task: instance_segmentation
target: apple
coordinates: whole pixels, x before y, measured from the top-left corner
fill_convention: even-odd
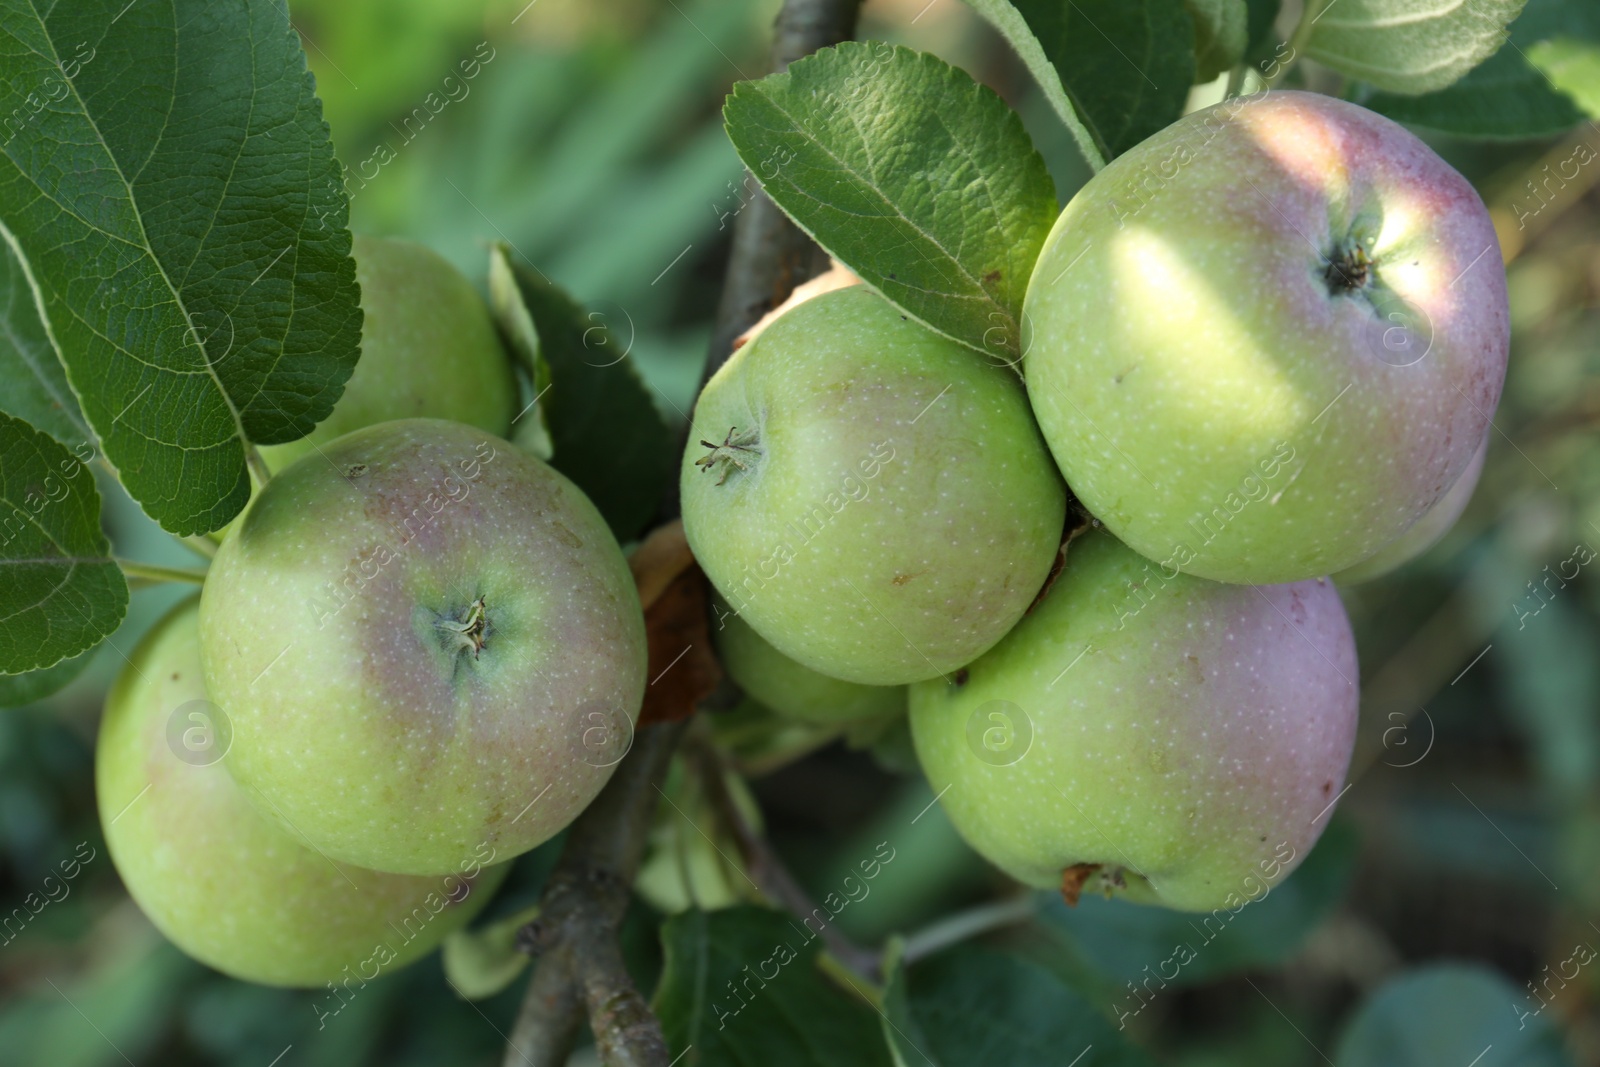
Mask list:
[[[327,982],[366,981],[422,957],[482,909],[509,868],[506,864],[487,866],[494,852],[465,857],[458,870],[432,877],[384,874],[333,862],[256,812],[219,760],[228,735],[227,722],[210,702],[201,672],[198,597],[181,602],[150,630],[109,692],[94,757],[98,807],[111,857],[129,892],[153,923],[186,953],[231,976],[269,985],[320,986]]]
[[[870,686],[828,677],[795,661],[773,647],[719,597],[714,597],[712,635],[718,656],[729,677],[754,701],[788,718],[819,725],[843,724],[904,714],[908,704],[905,686]]]
[[[1064,525],[1065,493],[1014,372],[910,320],[879,295],[859,286],[824,293],[792,308],[735,353],[706,386],[697,404],[679,479],[687,540],[712,583],[751,627],[783,654],[824,675],[867,685],[892,685],[948,674],[992,646],[1023,614],[1052,567]]]
[[[622,553],[596,508],[570,481],[540,461],[484,431],[444,420],[398,420],[349,433],[277,474],[254,499],[217,551],[201,597],[201,642],[208,689],[234,723],[228,766],[257,806],[337,861],[400,874],[446,874],[483,846],[506,858],[531,849],[567,825],[607,781],[639,711],[645,684],[646,646],[641,605]]]
[[[270,470],[277,471],[350,431],[380,422],[412,417],[435,417],[461,422],[503,436],[508,432],[515,410],[516,387],[511,363],[500,341],[486,303],[467,278],[448,261],[425,246],[404,240],[355,235],[353,251],[363,313],[360,359],[331,413],[306,438],[259,449]]]
[[[1353,104],[1310,93],[1275,91],[1229,101],[1186,117],[1113,161],[1072,199],[1046,242],[1025,296],[1025,370],[1030,400],[1057,462],[1081,502],[1122,540],[1162,566],[1217,580],[1256,584],[1287,582],[1338,572],[1372,556],[1419,520],[1461,478],[1486,435],[1503,383],[1510,332],[1503,262],[1488,213],[1468,182],[1403,127]]]
[[[1455,524],[1468,505],[1482,473],[1488,444],[1486,440],[1463,475],[1430,510],[1402,535],[1374,555],[1350,568],[1332,575],[1335,581],[1346,585],[1362,583],[1387,574],[1418,557],[1438,542]]]
[[[1261,588],[1217,583],[1161,568],[1098,529],[1071,540],[1062,572],[1038,605],[998,645],[950,680],[927,680],[910,688],[910,726],[919,760],[955,827],[975,849],[1004,871],[1030,886],[1062,886],[1071,900],[1081,887],[1191,912],[1234,907],[1264,894],[1304,858],[1325,825],[1341,792],[1356,733],[1358,692],[1353,634],[1337,593],[1326,578]]]

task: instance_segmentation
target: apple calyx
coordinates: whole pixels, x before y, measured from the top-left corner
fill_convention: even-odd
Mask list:
[[[1098,863],[1077,863],[1065,867],[1062,871],[1060,890],[1064,902],[1070,907],[1076,907],[1083,892],[1093,882],[1093,887],[1108,899],[1117,893],[1128,889],[1126,870],[1123,866]]]
[[[695,465],[701,468],[703,473],[709,473],[716,464],[721,464],[721,476],[716,484],[720,486],[725,483],[734,470],[747,473],[750,468],[747,461],[741,457],[740,453],[756,456],[761,455],[758,432],[752,428],[741,431],[735,426],[730,428],[722,443],[718,444],[702,439],[700,445],[710,450],[707,454],[696,460]]]
[[[1335,296],[1352,294],[1368,286],[1378,264],[1368,254],[1362,243],[1355,241],[1335,247],[1334,253],[1328,257],[1324,278],[1331,294]]]
[[[479,596],[468,607],[463,618],[442,618],[435,625],[450,636],[451,643],[457,653],[469,652],[476,661],[486,643],[489,626],[485,597]]]

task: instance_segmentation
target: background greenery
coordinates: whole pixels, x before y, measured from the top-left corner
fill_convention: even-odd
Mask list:
[[[1157,1061],[1176,1065],[1445,1063],[1526,1064],[1600,1063],[1600,965],[1573,966],[1575,948],[1600,944],[1600,587],[1589,565],[1569,582],[1551,578],[1579,545],[1600,551],[1600,196],[1600,162],[1581,167],[1575,180],[1544,183],[1581,142],[1600,148],[1600,131],[1587,124],[1564,138],[1469,143],[1431,136],[1436,148],[1474,181],[1495,213],[1508,263],[1514,332],[1510,375],[1482,485],[1462,522],[1433,552],[1389,580],[1346,592],[1364,663],[1363,737],[1373,766],[1348,792],[1322,845],[1292,880],[1205,943],[1177,979],[1135,1014],[1128,990],[1181,941],[1199,941],[1188,917],[1090,900],[1074,911],[1043,901],[1037,921],[913,972],[923,1000],[910,1013],[925,1029],[968,1014],[1060,1051],[1044,1020],[1068,1017],[1019,967],[1045,970],[1126,1024]],[[631,351],[669,420],[683,422],[703,357],[732,219],[749,193],[718,112],[733,81],[762,74],[774,0],[535,0],[304,0],[293,5],[340,156],[351,168],[392,155],[353,196],[354,228],[426,241],[482,282],[490,241],[505,241],[588,304]],[[93,806],[92,745],[102,695],[143,629],[185,589],[136,592],[126,621],[79,680],[43,704],[0,714],[0,904],[11,914],[31,893],[58,897],[0,939],[0,1065],[191,1064],[485,1064],[499,1062],[521,985],[473,1005],[451,992],[436,957],[370,985],[320,1031],[311,1005],[327,994],[276,991],[225,980],[170,948],[127,899],[105,852]],[[868,756],[835,745],[753,784],[777,847],[819,899],[886,841],[896,857],[837,921],[868,944],[1013,890],[959,841],[919,777],[890,774]],[[998,37],[957,0],[871,0],[860,34],[936,52],[1000,91],[1022,114],[1064,201],[1088,176],[1070,140]],[[183,552],[106,480],[107,522],[119,555],[188,565]],[[484,921],[513,913],[535,898],[555,844],[523,858]],[[661,965],[659,916],[641,902],[628,928],[633,962],[649,989]],[[471,55],[482,67],[426,125],[403,123]],[[669,809],[657,831],[666,852],[695,837]],[[956,972],[984,974],[990,1002],[962,1002]],[[94,853],[64,884],[60,862]],[[701,904],[719,903],[714,877],[698,888]],[[679,919],[666,936],[690,937]]]

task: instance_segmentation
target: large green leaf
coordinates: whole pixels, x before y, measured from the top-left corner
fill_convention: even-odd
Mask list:
[[[1248,969],[1282,965],[1341,900],[1355,861],[1356,836],[1343,822],[1335,821],[1298,870],[1260,899],[1233,912],[1223,907],[1212,913],[1191,914],[1085,895],[1076,907],[1068,908],[1057,893],[1040,893],[1040,922],[1063,941],[1039,950],[1058,953],[1061,948],[1117,999],[1113,1009],[1137,1014],[1141,1002],[1127,994],[1124,983],[1158,977],[1161,988],[1192,985]]]
[[[57,441],[13,416],[0,413],[0,673],[15,674],[47,668],[86,651],[116,629],[126,610],[129,590],[99,524],[100,498],[89,468]]]
[[[1446,90],[1418,96],[1378,93],[1364,101],[1368,107],[1399,122],[1457,136],[1504,139],[1538,138],[1559,134],[1582,120],[1582,114],[1569,98],[1554,91],[1547,78],[1512,47],[1505,48]]]
[[[671,1053],[679,1067],[832,1067],[889,1067],[891,1055],[880,1033],[880,1015],[872,1007],[842,989],[817,968],[821,945],[798,920],[777,911],[749,905],[709,912],[692,910],[669,919],[661,929],[666,964],[652,1004],[662,1023]]]
[[[1154,1061],[1128,1042],[1092,1004],[1049,971],[1020,959],[963,945],[906,969],[900,967],[892,976],[886,996],[885,1036],[895,1047],[899,1063],[907,1067],[1062,1067],[1145,1067]]]
[[[1244,55],[1249,39],[1250,10],[1245,0],[1186,0],[1186,8],[1193,19],[1195,32],[1196,82],[1209,82],[1238,63]]]
[[[1253,60],[1264,50],[1271,51],[1267,46],[1273,38],[1273,28],[1282,6],[1282,0],[1246,0],[1248,9],[1246,60]]]
[[[996,94],[935,56],[877,43],[846,43],[797,61],[784,72],[737,85],[723,109],[729,136],[744,162],[773,200],[828,251],[905,312],[934,329],[976,349],[1009,360],[1019,353],[1021,303],[1034,262],[1057,213],[1053,181],[1018,117]]]
[[[635,538],[652,518],[677,465],[675,440],[628,355],[627,341],[613,335],[603,315],[587,311],[536,269],[510,262],[504,249],[496,248],[491,263],[492,304],[511,348],[533,379],[536,396],[516,421],[534,420],[538,431],[530,435],[514,426],[514,434],[580,487],[598,507],[620,542]]]
[[[1554,1025],[1554,1012],[1543,1014],[1540,1001],[1489,970],[1480,966],[1434,965],[1409,972],[1384,986],[1358,1010],[1337,1044],[1336,1067],[1566,1067],[1571,1063],[1562,1050],[1560,1036]]]
[[[1072,114],[1080,118],[1092,137],[1094,153],[1084,152],[1094,169],[1178,119],[1196,76],[1194,23],[1181,0],[967,0],[1002,32],[1026,63],[1060,113],[1060,94],[1070,101]]]
[[[16,707],[39,701],[59,691],[81,674],[89,665],[93,657],[92,650],[61,661],[50,667],[18,674],[0,674],[0,707]]]
[[[168,3],[80,0],[41,7],[30,0],[0,0],[0,115],[12,116],[0,162],[0,218],[6,238],[18,251],[82,409],[132,496],[168,530],[186,534],[218,529],[238,512],[249,496],[246,443],[277,443],[303,436],[330,410],[355,364],[361,321],[340,174],[297,39],[281,0],[174,0]]]
[[[1391,92],[1415,94],[1438,90],[1453,84],[1496,51],[1505,39],[1505,28],[1517,17],[1527,0],[1335,0],[1320,0],[1322,7],[1305,46],[1306,55],[1346,75]]]
[[[0,241],[0,410],[19,417],[71,447],[90,445],[92,438],[38,313],[33,294],[19,260],[9,245]]]
[[[1362,101],[1370,108],[1404,123],[1459,136],[1507,139],[1536,138],[1558,135],[1582,121],[1586,109],[1592,117],[1600,117],[1600,102],[1592,94],[1591,74],[1600,52],[1600,6],[1585,0],[1530,0],[1511,27],[1510,41],[1496,53],[1448,88],[1418,96],[1379,92]]]

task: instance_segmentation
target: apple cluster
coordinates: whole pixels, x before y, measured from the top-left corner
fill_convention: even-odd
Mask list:
[[[1308,93],[1273,92],[1193,114],[1115,160],[1068,203],[1038,259],[1022,309],[1028,336],[1017,365],[999,364],[921,324],[863,285],[831,290],[797,303],[735,352],[701,392],[679,478],[685,534],[716,592],[714,638],[729,675],[759,704],[823,730],[907,723],[916,756],[954,824],[979,852],[1020,881],[1204,912],[1271,888],[1311,849],[1342,792],[1355,734],[1359,685],[1352,633],[1333,581],[1362,581],[1412,559],[1456,521],[1476,482],[1508,352],[1504,271],[1487,213],[1469,185],[1414,136],[1360,107]],[[647,647],[641,604],[621,549],[595,506],[564,475],[508,442],[517,383],[487,307],[466,279],[431,251],[358,236],[354,249],[364,315],[362,360],[329,418],[303,440],[262,450],[271,475],[222,537],[200,595],[176,606],[146,637],[109,695],[96,754],[98,798],[109,850],[133,897],[174,943],[221,970],[263,983],[355,988],[426,953],[480,910],[512,859],[564,829],[607,782],[644,699]]]
[[[364,316],[362,359],[332,413],[307,439],[263,450],[273,474],[222,538],[200,596],[179,604],[146,637],[109,695],[96,753],[97,798],[110,853],[132,896],[168,938],[197,958],[238,977],[274,985],[329,986],[336,1008],[371,980],[427,953],[482,909],[514,858],[560,831],[597,795],[620,755],[599,733],[629,738],[645,687],[646,645],[640,601],[620,548],[595,506],[563,475],[504,440],[513,419],[514,375],[486,305],[468,281],[442,258],[414,244],[357,237],[354,248]]]
[[[1366,109],[1317,94],[1271,91],[1192,114],[1113,161],[1067,204],[1040,254],[1023,303],[1025,338],[1019,366],[999,365],[920,324],[862,285],[821,294],[789,310],[736,352],[702,391],[680,477],[685,533],[720,597],[717,640],[731,677],[775,711],[817,723],[897,716],[905,706],[918,760],[954,824],[975,849],[1020,881],[1200,911],[1228,907],[1266,870],[1275,884],[1311,849],[1341,795],[1354,742],[1359,688],[1353,636],[1333,581],[1365,580],[1413,558],[1455,522],[1473,489],[1504,374],[1510,334],[1503,265],[1487,211],[1469,184],[1412,134]]]

